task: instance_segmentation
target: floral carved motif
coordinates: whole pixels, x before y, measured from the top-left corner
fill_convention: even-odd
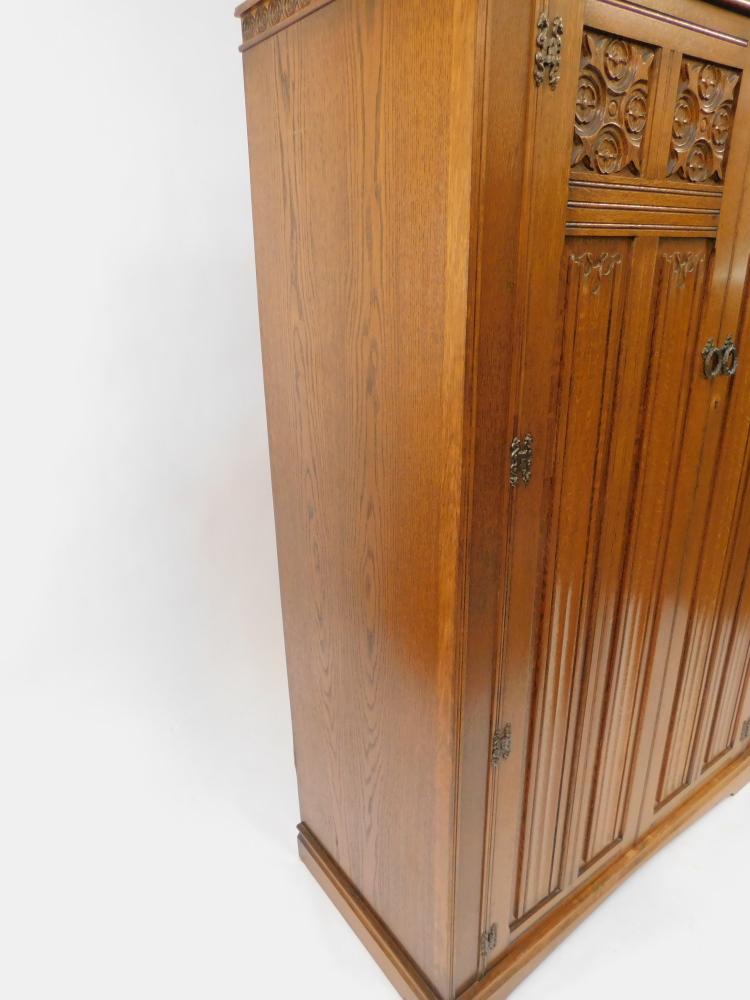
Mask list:
[[[666,176],[676,176],[693,183],[721,183],[724,177],[731,136],[740,72],[716,65],[683,59],[674,114],[669,162]]]
[[[681,289],[686,285],[687,276],[697,271],[699,267],[705,263],[705,256],[702,252],[697,254],[690,252],[683,253],[677,252],[669,256],[664,254],[664,260],[671,263],[676,286]]]
[[[609,175],[623,173],[641,175],[643,144],[649,112],[649,93],[650,73],[655,55],[654,49],[632,41],[591,31],[585,31],[584,35],[575,112],[572,166],[575,170]]]
[[[242,34],[243,42],[249,41],[253,38],[261,35],[284,20],[289,18],[299,11],[309,6],[312,0],[264,0],[250,9],[242,18]]]
[[[588,286],[588,291],[596,296],[600,290],[603,277],[610,277],[623,260],[622,255],[618,253],[613,254],[603,253],[596,259],[592,253],[586,252],[579,255],[571,255],[571,262],[581,267],[584,285]]]

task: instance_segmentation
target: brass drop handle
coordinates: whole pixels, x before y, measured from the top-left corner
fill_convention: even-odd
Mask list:
[[[739,360],[737,348],[730,334],[726,340],[722,348],[722,356],[721,369],[723,374],[727,376],[732,376],[736,373]]]
[[[704,376],[711,380],[721,374],[728,376],[733,376],[737,370],[739,358],[737,348],[734,343],[732,335],[729,335],[721,347],[717,347],[711,338],[701,352],[704,360]]]
[[[712,337],[703,349],[702,354],[704,361],[704,374],[706,378],[711,379],[715,378],[721,373],[722,365],[722,351],[715,346]]]

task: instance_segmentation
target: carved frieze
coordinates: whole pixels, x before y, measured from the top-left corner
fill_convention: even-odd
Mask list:
[[[676,176],[693,183],[722,183],[729,150],[740,72],[713,64],[683,59],[673,121],[672,136],[667,176]]]
[[[245,13],[242,17],[242,32],[243,42],[248,42],[256,36],[264,34],[269,28],[277,26],[282,21],[292,17],[297,12],[309,6],[312,0],[263,0]]]
[[[627,173],[639,176],[641,172],[644,139],[649,112],[650,74],[656,51],[651,47],[611,35],[584,30],[580,74],[576,99],[572,166],[575,171],[612,175]]]

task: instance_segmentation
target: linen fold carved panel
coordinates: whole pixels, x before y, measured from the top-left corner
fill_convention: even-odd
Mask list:
[[[683,59],[674,115],[671,147],[667,176],[676,176],[693,183],[722,183],[729,150],[740,72],[713,64]]]
[[[656,52],[651,47],[611,35],[584,30],[580,74],[576,101],[572,166],[575,171],[612,175],[623,173],[641,176],[644,140],[649,112],[650,75]]]

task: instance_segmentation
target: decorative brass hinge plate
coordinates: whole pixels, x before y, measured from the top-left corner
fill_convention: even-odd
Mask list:
[[[493,735],[492,741],[491,762],[494,767],[499,763],[501,759],[507,760],[510,756],[512,745],[512,728],[510,722],[502,728],[496,729]]]
[[[497,941],[498,927],[496,922],[490,929],[482,934],[481,939],[481,953],[484,958],[497,946]]]
[[[511,443],[510,484],[514,488],[519,485],[519,476],[524,485],[528,485],[531,477],[532,447],[533,439],[531,434],[527,434],[524,439],[523,446],[520,438],[514,437]]]
[[[743,741],[750,738],[750,717],[743,723],[740,740]]]
[[[547,70],[549,70],[548,78],[550,87],[554,90],[560,78],[559,70],[561,62],[562,37],[564,29],[562,17],[556,17],[550,26],[547,14],[542,13],[537,26],[539,30],[536,43],[537,49],[535,56],[534,75],[535,82],[538,87],[544,82]]]

